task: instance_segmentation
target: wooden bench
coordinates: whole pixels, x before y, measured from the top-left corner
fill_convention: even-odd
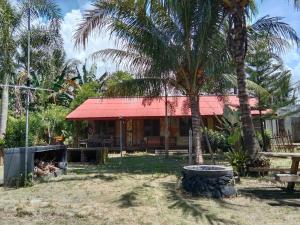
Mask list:
[[[300,182],[300,177],[296,174],[298,174],[299,165],[300,161],[300,153],[277,153],[263,152],[258,153],[267,157],[291,158],[292,163],[291,166],[289,174],[278,174],[276,177],[277,180],[285,182],[288,182],[287,189],[291,191],[294,190],[295,184]]]
[[[291,174],[276,174],[275,176],[275,180],[283,182],[287,182],[300,183],[300,177],[299,175]]]

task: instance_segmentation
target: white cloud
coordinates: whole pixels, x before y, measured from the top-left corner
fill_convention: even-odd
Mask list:
[[[64,20],[62,24],[61,31],[62,36],[64,41],[64,46],[68,59],[73,58],[81,60],[83,62],[94,52],[98,50],[109,48],[116,48],[114,40],[110,39],[109,34],[102,32],[101,34],[93,35],[89,38],[88,44],[85,50],[81,48],[79,50],[74,48],[74,40],[73,36],[79,23],[80,23],[83,14],[81,10],[77,9],[78,10],[73,10],[69,12],[64,16]],[[99,74],[103,74],[105,72],[111,72],[119,69],[118,66],[110,61],[101,61],[97,61],[98,71]],[[90,5],[86,4],[81,7],[85,9]]]
[[[293,83],[300,80],[300,55],[299,50],[295,49],[284,53],[282,56],[284,62],[287,68],[291,70],[292,74],[292,77]]]
[[[293,77],[294,81],[300,81],[300,60],[297,65],[293,68]]]

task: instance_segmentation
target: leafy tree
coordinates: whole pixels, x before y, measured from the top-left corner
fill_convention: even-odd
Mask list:
[[[264,127],[264,122],[262,114],[262,110],[273,109],[274,112],[279,108],[289,105],[295,102],[295,97],[293,96],[294,90],[291,86],[291,71],[285,69],[282,61],[280,57],[276,54],[271,52],[267,40],[257,41],[249,50],[246,57],[246,71],[248,78],[268,91],[269,95],[262,95],[259,93],[254,93],[254,94],[258,100],[257,108],[259,111],[260,117],[260,121],[261,135],[263,142],[263,148],[266,152],[267,148]]]
[[[15,11],[7,0],[1,0],[0,10],[1,16],[1,26],[4,32],[1,31],[0,37],[6,37],[1,42],[3,47],[8,50],[9,48],[9,55],[7,51],[4,51],[5,57],[5,63],[6,73],[8,72],[7,68],[9,67],[11,71],[15,61],[15,57],[17,54],[17,50],[22,49],[22,42],[23,33],[27,34],[24,28],[30,11],[31,17],[29,18],[35,19],[42,18],[46,21],[49,21],[49,26],[53,32],[50,34],[58,34],[59,29],[60,25],[60,20],[62,17],[60,13],[60,10],[55,3],[51,0],[28,0],[20,1],[16,10]],[[5,134],[7,120],[8,110],[8,88],[4,88],[2,96],[1,119],[0,127],[1,135]],[[23,64],[25,69],[27,66],[27,56],[23,54],[25,63]],[[6,74],[4,77],[5,85],[9,82]],[[40,37],[43,37],[44,33],[39,33],[39,32],[35,34]],[[47,39],[41,38],[41,42],[44,43]],[[34,56],[35,52],[30,52]],[[33,28],[32,33],[36,32]]]
[[[100,95],[99,91],[100,89],[100,84],[94,81],[94,82],[87,83],[82,85],[75,97],[74,99],[71,103],[70,108],[73,109],[77,108],[80,105],[86,100],[89,98],[94,97],[99,97]]]
[[[16,27],[18,27],[20,21],[19,16],[15,10],[11,5],[8,0],[0,0],[0,78],[1,82],[5,85],[9,84],[11,77],[14,72],[14,68],[15,66],[13,61],[13,57],[16,51],[16,43],[14,38]],[[0,138],[2,138],[5,133],[7,124],[8,106],[9,92],[8,87],[2,87],[2,98],[0,108],[1,113],[0,126]]]
[[[48,136],[48,143],[51,143],[53,137],[63,135],[64,131],[68,130],[68,123],[65,119],[68,113],[69,113],[69,109],[65,107],[56,105],[49,105],[46,109],[41,112],[40,113],[41,118],[44,129],[44,134],[46,130],[46,132]]]
[[[103,84],[102,89],[104,93],[111,95],[117,94],[120,92],[115,89],[116,88],[118,87],[118,84],[128,81],[132,81],[133,79],[133,75],[130,74],[130,73],[122,71],[116,71],[115,73],[109,74]]]
[[[220,14],[220,6],[205,0],[199,1],[194,0],[182,1],[178,4],[171,4],[167,7],[159,1],[115,1],[98,1],[93,4],[94,8],[86,12],[84,20],[80,25],[75,35],[77,45],[83,45],[84,48],[88,40],[88,36],[95,30],[110,27],[112,32],[120,41],[124,50],[116,49],[106,49],[95,54],[99,56],[107,56],[112,58],[121,62],[125,61],[127,65],[135,70],[141,79],[133,81],[128,81],[124,82],[124,86],[139,86],[140,93],[145,93],[145,89],[149,91],[149,96],[157,95],[164,86],[165,81],[177,90],[190,98],[187,104],[191,107],[193,136],[193,143],[195,155],[195,162],[199,164],[203,163],[201,140],[201,119],[199,109],[199,95],[205,81],[211,76],[219,74],[222,68],[227,66],[228,59],[224,37],[220,32],[223,20]]]

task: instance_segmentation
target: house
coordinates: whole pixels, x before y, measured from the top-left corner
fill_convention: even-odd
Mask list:
[[[151,99],[143,97],[132,97],[130,98],[96,98],[87,100],[67,116],[67,120],[80,121],[88,121],[87,139],[89,146],[108,146],[112,148],[120,148],[120,145],[128,150],[133,149],[140,149],[163,148],[164,144],[165,108],[164,98],[159,98]],[[169,142],[171,148],[179,148],[188,146],[188,136],[191,125],[189,102],[187,97],[179,96],[168,97],[169,135],[170,133]],[[224,106],[226,104],[233,108],[238,108],[239,101],[237,96],[227,96],[222,98],[215,96],[201,96],[199,103],[200,113],[202,114],[204,125],[210,129],[215,129],[219,126],[217,118],[223,115]],[[249,102],[252,107],[256,106],[257,100],[250,97]],[[252,110],[252,115],[256,116],[259,114],[257,110]]]
[[[266,120],[266,129],[271,131],[272,135],[275,136],[279,136],[283,134],[287,134],[291,137],[291,141],[295,143],[300,143],[300,104],[295,104],[297,105],[292,105],[288,106],[278,109],[276,113],[278,119],[274,119]]]

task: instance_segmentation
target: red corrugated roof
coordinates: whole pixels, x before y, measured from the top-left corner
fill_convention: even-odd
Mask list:
[[[151,100],[140,97],[134,97],[132,98],[108,98],[88,99],[82,104],[67,116],[67,120],[103,120],[121,118],[119,117],[128,118],[162,117],[165,115],[165,109],[164,98],[153,99]],[[199,105],[200,111],[202,116],[223,115],[224,105],[227,104],[236,108],[239,104],[238,96],[228,96],[222,100],[215,96],[201,96]],[[169,107],[168,111],[171,116],[177,117],[188,116],[190,115],[189,102],[186,97],[180,97],[168,97]],[[249,100],[251,107],[256,106],[257,100],[253,98]],[[252,110],[252,114],[258,114],[258,110]]]

